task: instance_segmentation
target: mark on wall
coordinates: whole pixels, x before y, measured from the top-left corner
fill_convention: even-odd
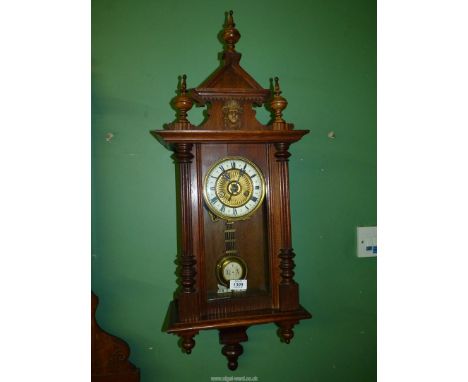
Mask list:
[[[110,132],[108,132],[105,137],[106,141],[110,143],[114,136],[114,134]]]

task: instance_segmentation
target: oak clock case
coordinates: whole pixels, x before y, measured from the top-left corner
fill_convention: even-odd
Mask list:
[[[252,325],[276,323],[281,342],[289,343],[294,335],[293,329],[301,320],[311,318],[310,313],[299,304],[299,286],[294,278],[295,254],[292,246],[289,192],[289,146],[307,134],[309,130],[295,130],[293,124],[286,122],[282,116],[288,102],[281,94],[278,77],[274,79],[273,90],[262,88],[239,64],[241,56],[234,48],[241,36],[235,26],[232,11],[227,14],[222,34],[224,42],[221,66],[196,88],[187,90],[185,74],[180,77],[178,96],[172,101],[178,115],[175,121],[152,133],[160,142],[173,152],[176,165],[178,202],[179,249],[177,274],[180,287],[170,305],[164,330],[180,337],[183,351],[190,354],[195,345],[195,336],[202,330],[218,330],[222,354],[227,358],[229,369],[234,370],[243,351],[242,342],[248,341],[247,330]],[[192,125],[188,118],[188,112],[194,105],[207,108],[207,118],[198,126]],[[265,126],[255,118],[254,106],[264,106],[272,110],[272,121]]]

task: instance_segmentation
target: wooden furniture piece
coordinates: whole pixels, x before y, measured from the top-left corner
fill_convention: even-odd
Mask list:
[[[152,133],[160,142],[173,151],[178,179],[178,224],[180,233],[178,274],[180,287],[169,306],[167,332],[180,336],[183,350],[189,355],[196,344],[194,338],[200,330],[219,329],[219,339],[231,370],[236,370],[238,357],[244,352],[241,343],[248,340],[247,329],[254,324],[277,323],[279,336],[287,344],[294,337],[293,328],[300,320],[311,318],[311,314],[299,304],[299,287],[294,278],[294,253],[291,240],[290,201],[288,164],[289,146],[307,134],[309,130],[294,130],[294,126],[283,119],[282,113],[288,103],[282,95],[277,77],[272,84],[272,89],[263,89],[239,64],[242,55],[234,49],[241,35],[235,27],[231,10],[227,16],[222,36],[224,43],[221,66],[198,87],[188,90],[186,86],[186,75],[180,77],[179,94],[172,102],[178,113],[175,121]],[[186,113],[194,106],[207,107],[206,119],[198,126],[191,125]],[[254,106],[266,106],[272,111],[272,121],[265,126],[255,118]]]
[[[140,372],[133,364],[128,361],[130,350],[128,344],[121,339],[106,332],[100,328],[96,321],[95,316],[98,303],[98,297],[91,291],[91,301],[92,305],[91,316],[91,341],[92,347],[91,351],[92,359],[91,370],[92,378],[92,382],[140,382]]]

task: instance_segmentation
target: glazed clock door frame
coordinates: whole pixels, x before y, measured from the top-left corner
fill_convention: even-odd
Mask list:
[[[274,276],[272,271],[276,265],[273,261],[274,257],[268,243],[272,235],[269,222],[269,211],[270,181],[268,159],[270,153],[268,146],[260,144],[218,144],[196,145],[195,151],[200,150],[200,161],[197,154],[197,170],[203,179],[211,166],[222,158],[230,156],[244,157],[254,163],[262,172],[265,178],[265,195],[262,205],[249,219],[236,222],[236,240],[240,255],[249,265],[248,288],[246,293],[225,295],[213,293],[213,285],[209,286],[210,280],[215,281],[215,269],[214,265],[218,256],[207,249],[208,241],[213,241],[213,238],[222,238],[221,230],[223,225],[223,221],[213,222],[203,199],[199,211],[203,212],[203,222],[202,226],[204,241],[203,245],[204,249],[200,252],[204,265],[198,267],[202,278],[206,283],[201,291],[202,296],[201,309],[208,316],[218,316],[222,314],[240,312],[248,310],[269,309],[277,308],[277,294],[272,285],[271,281]],[[241,233],[249,231],[250,240],[256,240],[256,243],[247,243],[242,241]],[[243,248],[254,246],[261,249],[262,255],[258,254],[261,250],[249,249],[249,253],[255,254],[249,257]],[[259,235],[247,226],[253,226],[263,237],[260,243]],[[203,192],[203,184],[197,183],[197,192]],[[218,225],[217,229],[213,225]]]

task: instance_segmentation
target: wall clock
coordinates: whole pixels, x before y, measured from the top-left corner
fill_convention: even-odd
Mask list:
[[[241,54],[234,49],[241,35],[235,27],[231,10],[227,15],[223,33],[224,47],[221,66],[201,85],[193,89],[187,89],[185,75],[180,77],[179,94],[172,102],[178,113],[175,121],[151,133],[163,144],[174,152],[177,176],[179,244],[178,267],[179,288],[174,299],[169,305],[166,331],[180,336],[183,350],[189,355],[196,344],[194,338],[201,330],[218,329],[223,354],[227,357],[229,369],[235,370],[243,350],[241,343],[248,340],[247,329],[252,325],[275,323],[278,327],[278,333],[283,342],[289,343],[293,337],[293,328],[300,320],[312,317],[299,303],[299,285],[294,279],[294,253],[292,248],[289,192],[288,147],[306,134],[309,130],[295,130],[293,125],[284,120],[282,114],[288,103],[282,95],[277,77],[272,84],[272,89],[264,89],[239,65]],[[191,125],[186,114],[194,105],[207,108],[207,118],[198,126]],[[272,122],[264,126],[256,119],[254,106],[267,106],[272,112]]]

